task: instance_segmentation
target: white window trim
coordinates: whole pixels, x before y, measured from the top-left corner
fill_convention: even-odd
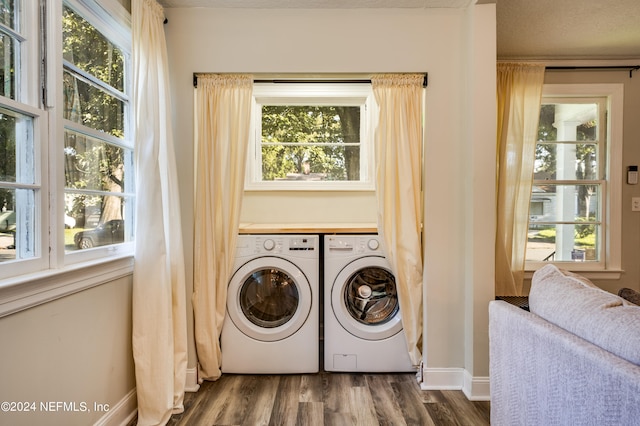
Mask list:
[[[603,203],[607,216],[603,225],[606,229],[605,254],[604,267],[598,267],[588,262],[550,262],[567,269],[578,272],[589,278],[596,279],[619,279],[622,273],[621,264],[621,257],[622,180],[623,120],[624,84],[545,84],[543,88],[543,97],[606,97],[608,101],[607,155],[606,176],[608,182],[607,189]],[[541,262],[527,262],[525,268],[525,278],[531,278],[535,270],[547,263]]]
[[[118,257],[111,257],[98,261],[92,261],[88,263],[79,263],[59,270],[49,269],[5,280],[0,280],[0,318],[97,286],[131,275],[133,271],[133,256],[127,255]]]
[[[371,86],[366,84],[328,83],[293,83],[255,84],[253,92],[252,116],[246,167],[245,186],[246,191],[375,191],[374,160],[374,131],[378,111]],[[315,104],[338,105],[364,105],[364,112],[361,116],[361,157],[366,163],[364,168],[361,172],[362,181],[261,181],[260,129],[256,122],[260,114],[262,104],[275,105],[304,105]]]
[[[24,57],[21,59],[27,63],[27,69],[22,71],[17,81],[21,91],[22,101],[36,107],[40,107],[42,94],[40,84],[36,85],[30,84],[20,84],[24,81],[40,81],[40,42],[39,29],[40,25],[31,25],[35,22],[39,22],[38,18],[39,14],[37,2],[33,1],[24,1],[22,5],[24,8],[21,15],[20,24],[20,34],[26,34],[27,39],[24,43],[27,51],[23,53]]]

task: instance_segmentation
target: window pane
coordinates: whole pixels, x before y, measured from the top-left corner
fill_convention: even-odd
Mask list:
[[[77,78],[70,73],[65,71],[64,76],[64,108],[63,110],[64,118],[74,122],[79,123],[96,130],[103,131],[117,137],[124,138],[124,102],[102,90]]]
[[[0,22],[10,28],[15,29],[15,10],[16,12],[15,4],[15,0],[0,0]]]
[[[599,256],[597,248],[601,225],[593,224],[585,225],[575,224],[540,225],[530,222],[526,252],[526,261],[599,261]]]
[[[96,196],[70,192],[65,195],[65,250],[70,251],[125,242],[130,240],[129,223],[123,219],[127,216],[123,213],[127,207],[132,208],[132,200],[128,198],[108,195],[104,196]],[[71,222],[74,227],[70,227]]]
[[[303,180],[360,181],[360,106],[296,106],[286,105],[284,106],[262,106],[262,181],[282,180]]]
[[[131,150],[127,150],[70,130],[65,130],[65,184],[67,188],[114,192],[124,192],[125,171],[132,154]]]
[[[124,87],[124,64],[122,51],[113,44],[85,20],[69,8],[64,6],[63,13],[63,58],[80,69],[90,74],[122,92]],[[90,50],[86,46],[91,46]]]
[[[0,188],[0,263],[11,260],[31,258],[35,256],[35,234],[36,230],[35,225],[35,191],[31,190]]]
[[[263,145],[262,152],[263,166],[262,180],[267,181],[282,180],[315,181],[340,181],[359,180],[360,168],[360,146],[320,146],[314,145],[306,146],[302,145],[294,146],[270,145]]]
[[[0,188],[0,261],[14,260],[16,257],[16,210],[15,196],[13,190],[5,189]]]
[[[555,143],[539,143],[536,147],[536,157],[534,175],[534,179],[539,180],[551,179],[558,180],[597,180],[601,178],[598,175],[599,166],[598,161],[597,144]]]
[[[5,114],[0,114],[0,181],[11,182],[16,182],[16,151],[15,128],[15,117]]]
[[[63,118],[79,125],[66,122],[64,133],[64,163],[65,181],[64,220],[65,252],[69,252],[132,241],[133,231],[134,188],[133,183],[133,149],[129,134],[125,134],[128,124],[130,110],[125,87],[125,69],[127,65],[125,52],[102,33],[93,25],[101,20],[94,8],[87,4],[87,8],[73,10],[69,5],[63,5],[62,27],[63,81]],[[121,139],[116,141],[111,136]]]
[[[360,107],[308,106],[296,106],[287,105],[283,106],[262,106],[262,143],[275,142],[285,143],[290,142],[337,143],[358,143],[360,138]]]
[[[583,221],[587,220],[594,221],[599,220],[600,216],[600,206],[599,185],[558,185],[554,184],[544,185],[536,184],[533,188],[531,200],[530,218],[531,226],[537,222],[566,222]]]
[[[538,132],[538,141],[597,141],[598,111],[598,105],[594,103],[577,104],[561,103],[556,104],[542,104]]]
[[[25,183],[30,184],[34,184],[34,157],[33,134],[33,118],[2,108],[0,108],[0,181]]]
[[[16,47],[17,42],[11,37],[0,32],[0,95],[13,99],[16,99],[15,88],[15,79],[16,65],[15,61]]]

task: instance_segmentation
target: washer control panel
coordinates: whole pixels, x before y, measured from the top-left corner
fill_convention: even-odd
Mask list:
[[[328,253],[332,253],[338,256],[340,253],[347,254],[361,254],[381,251],[381,246],[379,236],[375,235],[351,236],[344,236],[337,235],[329,237],[326,241],[326,245],[325,249]]]
[[[294,236],[282,235],[239,235],[236,248],[236,257],[252,256],[258,254],[278,255],[287,254],[297,254],[305,257],[309,254],[318,252],[318,236],[310,236],[298,235]]]
[[[293,238],[289,238],[288,241],[289,242],[288,249],[291,251],[313,251],[316,249],[314,240],[307,237],[297,237]]]

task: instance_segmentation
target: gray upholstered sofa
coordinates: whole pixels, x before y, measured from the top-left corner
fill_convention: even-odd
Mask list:
[[[530,312],[503,301],[491,301],[489,307],[491,422],[492,426],[507,425],[640,425],[640,307],[598,288],[585,278],[559,269],[552,265],[546,265],[534,274],[529,300]]]

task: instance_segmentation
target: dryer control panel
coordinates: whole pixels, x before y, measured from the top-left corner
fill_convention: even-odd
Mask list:
[[[242,257],[260,254],[270,255],[295,254],[304,255],[318,253],[318,236],[309,236],[299,235],[295,236],[277,235],[239,235],[236,250],[236,257]]]

